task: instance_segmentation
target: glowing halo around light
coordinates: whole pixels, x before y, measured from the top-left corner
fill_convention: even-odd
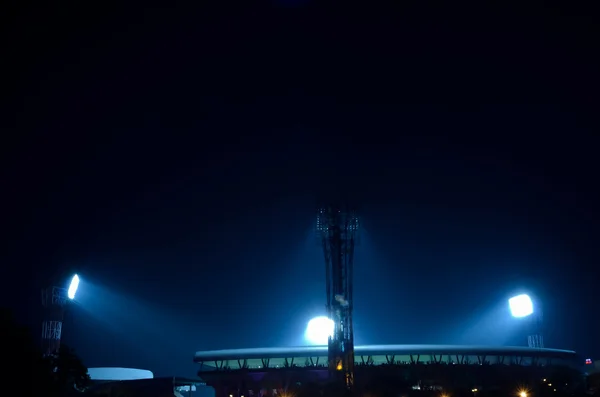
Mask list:
[[[528,397],[529,395],[530,394],[528,389],[524,387],[519,387],[516,394],[517,394],[518,397]]]
[[[312,319],[308,322],[307,328],[305,332],[305,339],[310,343],[314,345],[327,345],[329,336],[333,336],[334,326],[334,321],[325,316],[320,316]]]

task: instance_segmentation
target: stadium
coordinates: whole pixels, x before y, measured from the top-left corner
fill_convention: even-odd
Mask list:
[[[199,366],[198,376],[215,389],[215,397],[246,397],[250,396],[313,397],[326,395],[331,396],[343,390],[357,395],[407,397],[412,394],[448,397],[510,396],[528,397],[530,389],[536,389],[535,396],[572,394],[576,390],[581,390],[584,384],[578,357],[574,351],[545,348],[542,333],[542,313],[528,294],[521,294],[511,297],[508,302],[512,317],[526,320],[531,329],[527,338],[528,347],[427,345],[379,345],[355,346],[353,324],[353,267],[354,249],[358,241],[359,222],[355,212],[332,205],[318,211],[316,229],[325,257],[326,316],[316,317],[309,321],[305,337],[312,346],[288,348],[258,348],[196,352],[194,360]]]
[[[575,351],[543,348],[434,345],[371,345],[355,347],[355,359],[356,389],[368,390],[392,378],[398,390],[445,390],[450,387],[454,390],[466,390],[475,394],[479,391],[498,389],[507,383],[517,381],[528,385],[540,382],[553,391],[566,391],[578,387],[579,359]],[[328,346],[308,346],[291,348],[259,348],[228,350],[200,351],[195,354],[194,361],[200,366],[198,374],[208,385],[214,387],[216,397],[233,397],[287,395],[289,391],[305,385],[323,384],[328,379]],[[555,380],[558,373],[561,381]]]

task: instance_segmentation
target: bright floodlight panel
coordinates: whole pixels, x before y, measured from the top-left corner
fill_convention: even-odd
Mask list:
[[[533,312],[533,304],[531,299],[527,294],[522,294],[509,299],[509,305],[511,312],[512,316],[517,317],[525,317],[531,315]]]
[[[333,334],[334,324],[332,320],[324,316],[312,318],[309,322],[305,334],[305,338],[311,343],[317,345],[326,345],[328,342],[328,338]]]
[[[77,274],[75,274],[72,279],[72,280],[68,289],[68,298],[70,299],[74,299],[77,289],[79,285],[79,278]]]

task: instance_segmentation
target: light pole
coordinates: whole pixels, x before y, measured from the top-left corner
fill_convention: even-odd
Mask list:
[[[74,299],[80,282],[79,277],[76,273],[71,279],[68,288],[52,286],[42,289],[42,305],[44,308],[44,318],[42,324],[42,347],[44,355],[53,355],[57,353],[60,347],[61,335],[65,309],[68,302]]]
[[[533,302],[529,295],[525,294],[520,294],[509,299],[508,302],[511,313],[512,316],[516,318],[527,318],[529,322],[528,341],[528,346],[534,348],[544,348],[544,342],[542,332],[542,311],[540,307],[535,307]]]

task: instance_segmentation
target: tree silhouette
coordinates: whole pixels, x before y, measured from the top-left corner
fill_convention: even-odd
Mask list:
[[[58,395],[62,395],[84,391],[89,384],[89,377],[87,369],[72,349],[65,345],[62,345],[58,353],[54,355],[50,355],[43,358],[43,371],[47,386],[50,392]]]
[[[595,396],[600,396],[600,372],[597,372],[590,374],[587,379],[587,385],[591,393]]]
[[[63,396],[82,391],[88,385],[89,379],[86,368],[81,361],[69,347],[63,345],[57,354],[44,357],[39,347],[35,342],[29,329],[19,324],[10,310],[0,308],[0,319],[3,332],[7,338],[9,355],[5,356],[4,374],[13,383],[29,390],[31,395],[42,395],[50,397]]]

